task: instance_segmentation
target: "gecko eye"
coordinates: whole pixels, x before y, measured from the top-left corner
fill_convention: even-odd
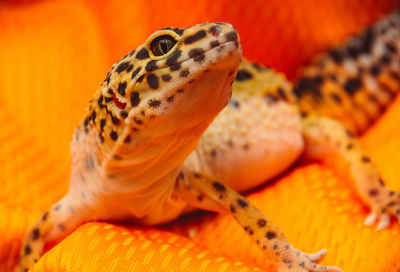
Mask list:
[[[172,36],[167,35],[163,35],[154,39],[150,44],[150,48],[154,56],[161,56],[167,54],[174,46],[177,42]]]

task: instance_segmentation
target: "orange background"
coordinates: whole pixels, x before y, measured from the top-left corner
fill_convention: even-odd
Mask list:
[[[314,54],[340,41],[394,8],[400,6],[400,1],[352,0],[309,1],[305,0],[173,1],[158,0],[114,1],[39,1],[8,0],[0,3],[0,250],[0,271],[9,271],[15,265],[21,240],[33,222],[67,191],[70,162],[69,145],[73,130],[80,120],[88,101],[101,83],[112,64],[141,43],[155,30],[167,26],[185,27],[206,21],[226,21],[236,26],[242,38],[244,56],[268,65],[284,72],[293,80],[301,64],[305,64]],[[190,271],[269,271],[269,264],[230,216],[197,213],[160,228],[146,228],[98,223],[86,224],[53,248],[34,267],[33,271]],[[249,199],[283,229],[292,244],[301,250],[311,252],[326,247],[329,253],[322,263],[338,265],[346,271],[400,271],[400,225],[394,222],[387,230],[379,231],[361,225],[368,212],[349,187],[350,177],[319,164],[305,164],[294,167],[276,183],[250,194]],[[399,98],[383,117],[363,138],[363,144],[380,171],[387,184],[399,192],[400,141],[400,102]]]

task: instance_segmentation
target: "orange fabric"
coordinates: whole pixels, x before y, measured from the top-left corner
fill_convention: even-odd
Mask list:
[[[349,34],[399,5],[400,1],[349,0],[309,1],[305,0],[201,1],[165,1],[161,0],[113,1],[39,1],[9,0],[0,2],[0,189],[0,271],[10,271],[16,262],[21,241],[30,226],[47,208],[64,194],[68,188],[69,164],[69,144],[73,130],[80,120],[88,101],[104,78],[107,71],[114,62],[141,43],[153,30],[166,26],[183,27],[206,21],[227,21],[236,26],[241,34],[245,56],[276,68],[293,78],[299,66],[317,52],[340,41]],[[34,267],[32,271],[255,271],[270,271],[267,261],[230,216],[196,213],[161,228],[146,228],[98,223],[86,224],[50,250]],[[249,194],[251,201],[281,227],[293,245],[304,251],[311,252],[326,247],[329,253],[322,263],[338,265],[346,271],[400,271],[400,223],[393,223],[389,229],[380,232],[361,225],[368,212],[349,187],[349,176],[319,164],[296,165],[276,183]],[[379,122],[363,138],[363,143],[385,180],[393,189],[400,191],[399,155],[400,149],[400,99],[395,103]]]

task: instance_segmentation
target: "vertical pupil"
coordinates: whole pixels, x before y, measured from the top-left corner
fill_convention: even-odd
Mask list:
[[[160,50],[162,54],[166,54],[169,51],[170,47],[170,41],[168,40],[161,40],[160,43]]]

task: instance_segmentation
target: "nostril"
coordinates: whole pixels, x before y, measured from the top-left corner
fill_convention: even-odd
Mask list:
[[[220,26],[216,25],[212,25],[214,26],[210,27],[209,32],[212,36],[216,37],[220,34],[222,30]]]

